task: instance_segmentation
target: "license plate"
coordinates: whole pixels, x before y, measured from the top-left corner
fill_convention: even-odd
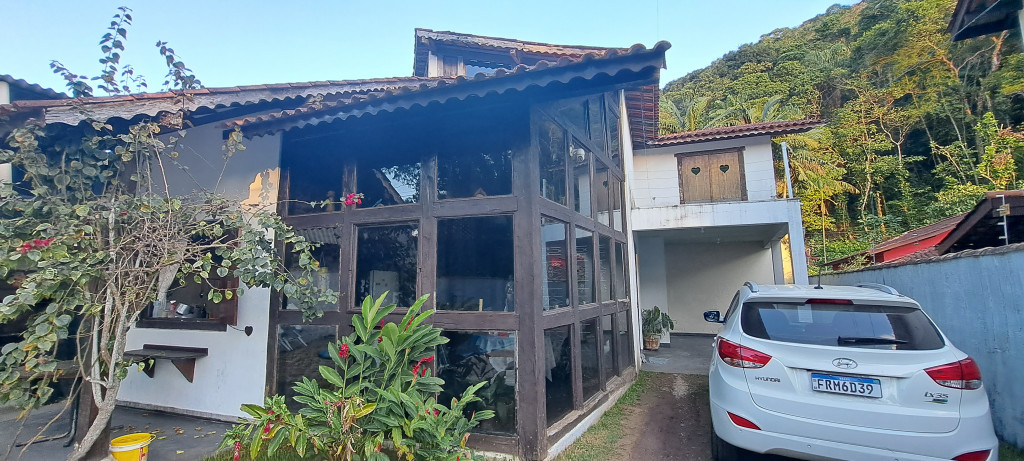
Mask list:
[[[878,379],[811,373],[811,389],[816,391],[860,396],[878,398],[882,397],[880,382]]]

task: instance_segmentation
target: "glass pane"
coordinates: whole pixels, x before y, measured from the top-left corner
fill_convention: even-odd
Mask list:
[[[538,143],[540,154],[540,172],[541,196],[567,207],[566,184],[566,159],[565,154],[568,150],[566,130],[549,119],[542,118],[537,129]]]
[[[618,371],[620,375],[627,369],[634,365],[633,352],[633,339],[630,333],[631,328],[629,315],[629,311],[622,311],[617,314],[617,325],[619,345],[618,351],[619,355]]]
[[[593,197],[594,209],[598,222],[610,227],[610,214],[609,191],[609,176],[607,166],[599,160],[594,162],[595,169],[593,185]]]
[[[874,305],[853,305],[814,303],[761,303],[744,303],[741,313],[741,325],[744,332],[758,338],[790,343],[889,350],[934,350],[944,347],[944,341],[935,326],[921,310],[915,307]]]
[[[336,326],[314,325],[279,325],[277,331],[278,354],[277,361],[277,394],[285,396],[287,406],[295,412],[303,406],[292,398],[298,394],[293,390],[294,383],[300,381],[303,376],[317,381],[323,386],[330,386],[321,376],[318,369],[321,365],[333,367],[333,363],[327,351],[328,343],[338,340]]]
[[[623,182],[610,176],[611,184],[611,191],[612,209],[611,213],[612,227],[618,231],[623,231],[623,211],[622,207],[623,203]]]
[[[615,270],[615,288],[614,295],[616,299],[625,299],[629,298],[626,281],[627,280],[626,263],[627,262],[626,245],[621,242],[615,242],[616,255]]]
[[[416,300],[418,241],[418,224],[400,224],[400,225],[360,226],[357,231],[356,286],[356,296],[353,300],[356,306],[360,305],[366,296],[377,297],[385,292],[389,292],[384,305],[395,304],[401,307],[408,307]]]
[[[598,341],[598,322],[599,318],[595,318],[581,322],[581,361],[583,397],[586,399],[597,393],[601,389]]]
[[[615,164],[622,168],[622,153],[620,133],[620,119],[615,113],[610,110],[606,112],[607,116],[607,128],[609,137],[608,142],[608,154]],[[618,101],[617,96],[614,101]]]
[[[615,357],[614,341],[615,331],[613,328],[613,315],[606,315],[601,317],[602,337],[602,358],[605,381],[606,381],[616,374],[614,361]]]
[[[446,381],[437,401],[447,404],[454,398],[459,398],[468,387],[483,381],[489,382],[476,394],[482,400],[468,405],[466,414],[484,409],[495,411],[495,417],[482,422],[472,431],[484,433],[516,434],[516,334],[509,332],[466,331],[445,331],[442,335],[448,338],[449,342],[437,347],[438,376]]]
[[[573,409],[572,373],[571,356],[571,342],[570,325],[544,330],[545,350],[546,405],[547,425],[551,426]]]
[[[592,232],[577,227],[575,232],[577,285],[578,297],[577,303],[581,305],[595,302],[594,269],[594,241]]]
[[[513,220],[511,216],[490,216],[484,217],[438,219],[437,292],[438,309],[444,310],[506,312],[514,312],[514,278]]]
[[[372,155],[360,160],[357,169],[357,192],[364,194],[361,204],[356,207],[363,208],[413,203],[419,202],[419,187],[421,167],[418,160],[408,158],[398,159],[389,156],[378,157]],[[345,196],[339,199],[344,200]]]
[[[574,142],[570,151],[570,164],[573,165],[573,196],[574,210],[585,216],[592,217],[591,191],[591,182],[590,161],[592,154],[577,142]]]
[[[604,236],[599,236],[599,269],[600,273],[599,298],[599,302],[604,302],[612,299],[611,294],[612,279],[611,261],[610,257],[611,253],[611,238]]]
[[[567,224],[563,222],[547,217],[542,217],[542,252],[544,260],[544,270],[542,274],[542,293],[544,310],[566,307],[569,305],[569,290],[568,273]]]
[[[438,158],[438,199],[446,199],[508,195],[512,194],[512,168],[511,163],[512,151],[505,146],[502,137],[477,136],[469,138],[461,136],[457,136],[451,139],[449,145],[444,146],[445,151]]]
[[[313,284],[336,291],[340,291],[340,274],[339,270],[340,248],[335,228],[313,228],[309,229],[296,229],[296,233],[303,236],[309,241],[320,245],[311,251],[314,258],[319,264],[319,269],[313,279]],[[296,275],[300,273],[297,258],[290,250],[285,257],[287,266],[290,272]],[[290,310],[299,309],[300,305],[285,297],[284,308]],[[324,310],[338,310],[336,305],[323,304],[316,307]]]
[[[604,94],[588,98],[587,104],[589,128],[588,132],[591,140],[596,144],[598,149],[602,150],[604,147],[605,131],[603,124],[604,120]]]
[[[582,133],[586,134],[589,128],[589,106],[586,100],[575,100],[573,101],[561,101],[555,104],[557,105],[556,112],[561,118],[566,120],[572,124]]]
[[[340,211],[345,189],[343,184],[344,168],[340,156],[322,155],[325,153],[317,151],[288,156],[284,157],[288,165],[288,215],[295,215]],[[334,202],[325,206],[313,207],[310,202],[327,201]]]

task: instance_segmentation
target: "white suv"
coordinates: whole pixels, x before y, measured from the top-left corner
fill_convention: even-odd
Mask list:
[[[998,440],[994,434],[987,397],[977,364],[963,352],[953,347],[916,302],[885,285],[865,284],[858,287],[758,285],[748,281],[737,293],[724,317],[717,310],[704,313],[705,321],[725,323],[716,339],[709,377],[711,411],[713,424],[712,451],[715,460],[744,459],[744,450],[806,459],[871,460],[929,460],[990,461],[998,459]]]

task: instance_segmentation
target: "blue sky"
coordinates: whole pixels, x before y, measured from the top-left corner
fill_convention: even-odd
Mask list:
[[[216,86],[403,76],[412,74],[413,29],[418,27],[562,44],[622,47],[640,43],[650,46],[662,39],[674,44],[667,54],[668,68],[662,75],[662,84],[706,65],[722,55],[779,27],[794,27],[836,3],[851,4],[851,0],[640,0],[622,1],[490,0],[433,2],[391,1],[208,1],[180,0],[174,2],[91,0],[85,3],[59,0],[0,0],[0,10],[5,18],[0,33],[0,72],[63,91],[63,81],[49,70],[49,61],[56,58],[75,72],[94,76],[100,71],[98,42],[118,5],[132,7],[135,23],[129,31],[123,62],[131,63],[149,82],[150,91],[160,90],[166,70],[154,46],[157,40],[168,41],[206,86]]]

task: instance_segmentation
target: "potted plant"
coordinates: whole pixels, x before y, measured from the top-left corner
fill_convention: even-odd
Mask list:
[[[648,350],[658,350],[660,346],[660,338],[663,332],[674,328],[674,323],[667,313],[661,311],[657,305],[651,309],[643,310],[641,315],[642,323],[642,331],[644,339],[644,348]]]

